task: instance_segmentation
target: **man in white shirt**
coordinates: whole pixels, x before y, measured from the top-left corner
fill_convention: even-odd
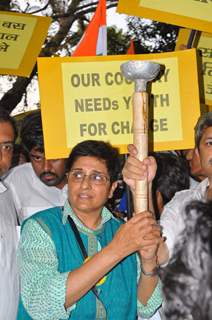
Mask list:
[[[185,210],[186,205],[190,203],[193,200],[207,200],[212,199],[212,111],[200,117],[195,127],[195,154],[200,160],[202,171],[207,178],[191,189],[177,192],[171,201],[167,204],[165,206],[162,213],[160,221],[162,228],[163,235],[166,239],[165,243],[161,245],[158,251],[158,259],[159,263],[167,263],[173,253],[174,248],[182,231],[184,230],[186,217]],[[123,172],[124,180],[131,188],[133,193],[135,185],[135,180],[141,180],[146,177],[151,184],[156,172],[156,163],[154,159],[150,157],[141,162],[136,158],[137,152],[134,146],[130,146],[129,151],[130,151],[130,155],[124,167]],[[154,317],[161,318],[157,312]]]
[[[3,180],[11,164],[12,157],[15,137],[16,137],[16,129],[13,121],[7,113],[1,110],[0,111],[0,320],[15,320],[16,318],[19,295],[19,290],[18,273],[16,261],[16,252],[18,240],[16,228],[17,222],[16,214],[11,195]]]
[[[160,262],[167,262],[172,255],[173,249],[182,230],[184,230],[186,217],[185,214],[185,206],[192,200],[208,200],[212,199],[212,112],[209,112],[200,117],[195,127],[195,148],[200,158],[201,166],[204,171],[204,173],[207,178],[198,185],[195,188],[178,192],[174,197],[164,208],[161,218],[161,222],[163,234],[166,238],[166,242],[160,248],[158,253]],[[133,191],[135,179],[139,180],[143,179],[147,176],[150,183],[154,177],[156,170],[156,164],[153,158],[147,158],[144,162],[140,162],[136,157],[136,148],[131,146],[130,151],[130,156],[124,167],[123,173],[125,181],[129,184]]]
[[[22,145],[30,160],[30,162],[16,167],[12,170],[6,179],[6,181],[12,192],[20,224],[21,222],[33,214],[48,208],[58,206],[63,206],[64,202],[67,197],[67,191],[65,167],[65,159],[56,159],[46,160],[44,152],[44,146],[42,124],[40,111],[37,110],[24,118],[21,128],[20,136]]]

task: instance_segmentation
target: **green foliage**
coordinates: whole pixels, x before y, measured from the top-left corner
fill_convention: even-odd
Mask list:
[[[163,23],[135,17],[129,17],[128,19],[129,35],[136,40],[137,44],[136,53],[160,52],[174,51],[174,49],[179,27]]]
[[[114,26],[107,28],[108,49],[108,55],[113,55],[126,54],[128,48],[130,43],[130,35],[124,34],[122,30],[123,29],[119,29]]]

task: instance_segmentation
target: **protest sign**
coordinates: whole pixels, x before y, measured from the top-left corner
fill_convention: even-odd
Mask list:
[[[34,16],[34,15],[11,12],[0,11],[0,74],[5,74],[21,76],[29,76],[36,62],[36,59],[39,54],[42,45],[45,39],[51,20],[51,18],[47,17]]]
[[[126,0],[119,0],[117,11],[120,13],[137,16],[175,25],[177,25],[207,32],[211,32],[212,28],[212,20],[211,16],[212,10],[212,1],[210,0],[169,0],[136,0],[132,1]]]
[[[212,107],[212,35],[211,33],[207,33],[201,32],[202,33],[198,33],[196,38],[194,42],[195,43],[195,47],[199,49],[201,53],[201,57],[200,61],[201,65],[201,68],[200,73],[202,70],[203,82],[203,100],[202,102],[211,107]],[[178,37],[175,50],[179,50],[184,46],[186,46],[191,30],[182,28],[179,31]]]
[[[38,70],[43,124],[46,154],[48,158],[66,157],[73,146],[82,140],[93,139],[109,141],[120,148],[121,153],[127,152],[127,144],[132,142],[132,116],[131,97],[134,90],[134,84],[124,78],[120,70],[120,65],[128,60],[152,60],[165,66],[165,71],[161,79],[152,84],[152,95],[150,111],[150,140],[152,139],[154,150],[165,150],[189,148],[193,146],[193,129],[200,112],[196,58],[196,51],[192,49],[178,52],[142,55],[72,58],[38,58]]]

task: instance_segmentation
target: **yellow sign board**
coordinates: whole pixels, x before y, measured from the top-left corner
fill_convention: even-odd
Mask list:
[[[177,25],[189,28],[203,31],[207,32],[211,32],[212,28],[212,0],[146,0],[119,0],[117,11],[120,13],[137,16],[175,25]]]
[[[45,17],[35,16],[28,14],[23,14],[11,12],[0,11],[0,74],[6,74],[22,76],[29,76],[36,62],[36,59],[39,54],[42,45],[45,39],[51,20],[49,17]]]
[[[157,54],[121,56],[65,58],[38,58],[38,70],[43,124],[46,156],[52,158],[67,157],[72,147],[79,142],[88,139],[93,139],[109,141],[114,145],[119,147],[122,153],[127,152],[127,144],[132,143],[132,114],[131,97],[134,90],[134,84],[125,78],[120,71],[120,65],[130,59],[135,60],[151,60],[165,66],[165,71],[161,78],[152,84],[152,95],[149,120],[150,130],[150,139],[155,151],[191,148],[193,144],[193,129],[200,112],[196,54],[195,49],[185,51]]]
[[[197,35],[197,39],[195,41],[195,47],[199,49],[201,52],[201,61],[202,71],[204,91],[204,103],[209,106],[212,106],[212,34],[210,33],[205,33],[203,32]],[[181,28],[179,32],[175,50],[180,50],[181,48],[187,44],[188,40],[191,30]]]

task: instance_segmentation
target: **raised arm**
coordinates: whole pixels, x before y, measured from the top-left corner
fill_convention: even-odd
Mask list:
[[[58,270],[58,263],[53,241],[40,225],[34,221],[27,221],[23,229],[21,242],[19,250],[19,256],[22,290],[21,288],[22,299],[27,310],[32,317],[36,316],[38,320],[43,320],[48,319],[49,315],[48,310],[51,310],[52,320],[60,318],[65,318],[71,311],[77,301],[92,288],[93,285],[97,282],[125,257],[138,250],[144,247],[149,246],[157,245],[158,241],[158,235],[151,239],[147,239],[148,234],[157,229],[154,220],[150,214],[145,213],[141,215],[137,215],[125,224],[121,226],[114,236],[113,240],[103,249],[80,267],[70,272],[60,273]],[[145,297],[141,297],[141,301],[144,305],[152,291]]]
[[[95,255],[79,268],[69,273],[67,281],[66,299],[65,306],[68,307],[72,305],[86,293],[107,273],[124,258],[144,247],[154,247],[158,246],[160,235],[155,221],[150,213],[146,212],[146,213],[134,216],[130,221],[120,227],[113,239],[108,245]],[[145,304],[147,299],[151,296],[151,294],[154,289],[154,284],[150,283],[151,285],[146,295],[141,296],[141,302]],[[152,236],[148,237],[149,233]]]

